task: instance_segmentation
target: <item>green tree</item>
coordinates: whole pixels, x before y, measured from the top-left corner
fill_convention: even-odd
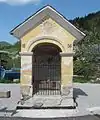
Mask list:
[[[100,77],[100,75],[98,74],[100,71],[99,63],[100,53],[99,55],[100,49],[100,36],[98,32],[97,32],[95,27],[93,25],[92,27],[92,31],[88,32],[87,31],[87,35],[84,40],[79,43],[78,44],[75,50],[76,50],[75,58],[77,58],[74,61],[74,73],[79,75],[83,75],[85,79],[87,79],[88,81],[89,77]]]

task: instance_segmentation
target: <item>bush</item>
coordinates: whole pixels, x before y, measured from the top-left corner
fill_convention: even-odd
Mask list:
[[[85,77],[74,77],[73,80],[73,82],[82,83],[87,83],[91,81],[91,79],[90,78],[86,79]]]

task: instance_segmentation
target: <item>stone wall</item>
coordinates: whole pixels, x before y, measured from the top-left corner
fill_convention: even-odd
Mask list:
[[[73,85],[72,87],[73,71],[73,42],[76,38],[67,31],[61,26],[53,20],[51,18],[47,17],[31,30],[26,33],[21,39],[21,52],[31,52],[36,45],[43,43],[51,43],[56,45],[61,48],[62,51],[61,56],[61,90],[62,95],[66,95],[67,96],[72,97],[73,92],[72,91]],[[32,60],[31,56],[30,56],[25,55],[21,57],[21,64],[22,68],[21,73],[21,85],[24,86],[22,85],[28,86],[28,89],[32,84]],[[30,66],[28,70],[23,70],[24,65],[25,67],[29,65]],[[23,88],[25,92],[26,88]],[[30,93],[32,94],[32,89]]]

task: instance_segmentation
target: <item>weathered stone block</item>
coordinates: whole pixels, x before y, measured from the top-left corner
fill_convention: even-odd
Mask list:
[[[32,85],[28,86],[29,85],[22,85],[21,88],[21,92],[22,98],[26,96],[32,96],[32,93],[33,89]]]
[[[9,98],[11,95],[11,91],[4,91],[0,92],[0,98]]]
[[[69,98],[73,97],[73,88],[70,86],[62,86],[61,89],[61,95],[64,96],[71,97]]]
[[[29,96],[30,92],[30,86],[25,85],[26,86],[22,85],[24,86],[21,86],[21,91],[22,97],[27,96]]]

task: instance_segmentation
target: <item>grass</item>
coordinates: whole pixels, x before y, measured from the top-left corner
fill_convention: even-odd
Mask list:
[[[89,77],[88,79],[83,77],[74,77],[73,80],[73,82],[82,83],[86,83],[90,82],[91,79]]]
[[[16,81],[5,79],[0,79],[0,83],[6,83],[4,84],[9,83],[20,83],[20,80]]]

